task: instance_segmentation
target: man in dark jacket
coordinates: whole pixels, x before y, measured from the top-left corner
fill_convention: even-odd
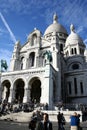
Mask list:
[[[59,112],[57,116],[58,124],[58,130],[62,130],[62,114]]]
[[[36,130],[53,130],[52,126],[52,122],[49,121],[49,117],[47,113],[44,113],[43,117],[43,121],[38,122],[37,127],[36,125]]]

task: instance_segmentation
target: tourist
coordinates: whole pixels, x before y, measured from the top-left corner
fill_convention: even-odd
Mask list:
[[[71,130],[78,130],[79,118],[76,112],[74,112],[74,113],[70,118],[70,120]]]
[[[29,129],[31,130],[35,130],[37,121],[37,117],[33,117],[29,122]]]
[[[59,112],[57,116],[58,124],[58,130],[61,130],[62,128],[62,116],[60,112]]]
[[[53,130],[52,126],[52,122],[49,121],[49,117],[47,113],[44,113],[43,116],[43,121],[38,122],[38,124],[36,126],[36,130]]]
[[[61,113],[62,117],[62,119],[61,130],[65,130],[64,126],[66,122],[65,118],[63,114],[64,113]]]
[[[64,126],[66,121],[65,122],[65,118],[62,112],[61,114],[60,111],[57,116],[58,124],[58,130],[65,130]]]
[[[78,130],[81,130],[80,121],[80,116],[82,115],[78,114],[78,120],[79,118],[78,126]]]

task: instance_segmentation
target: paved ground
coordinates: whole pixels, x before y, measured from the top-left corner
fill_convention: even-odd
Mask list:
[[[0,121],[0,130],[29,130],[28,127],[28,123],[18,123],[11,121]],[[53,123],[53,130],[57,130],[57,123]],[[65,126],[65,130],[70,130],[70,129],[68,122]],[[83,130],[87,130],[87,126],[86,128],[81,129]],[[82,123],[83,127],[84,127],[87,125],[83,124]],[[86,124],[87,124],[87,123],[86,122]]]

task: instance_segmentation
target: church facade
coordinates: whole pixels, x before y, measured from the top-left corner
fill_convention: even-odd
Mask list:
[[[67,31],[62,25],[58,23],[58,18],[56,14],[54,14],[53,19],[53,23],[47,27],[43,36],[42,37],[42,33],[39,30],[35,28],[29,35],[25,44],[21,45],[19,41],[15,43],[10,64],[10,70],[6,72],[2,72],[0,75],[0,98],[2,101],[6,99],[9,102],[14,102],[14,101],[26,103],[30,101],[34,101],[34,100],[38,103],[48,103],[49,109],[53,109],[53,106],[60,101],[62,101],[66,103],[85,103],[86,105],[87,95],[87,83],[86,85],[87,77],[87,56],[86,47],[81,37],[76,33],[73,25],[70,26],[71,33],[68,35]]]

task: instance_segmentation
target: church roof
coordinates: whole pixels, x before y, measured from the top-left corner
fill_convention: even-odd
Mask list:
[[[71,45],[77,43],[80,45],[85,46],[85,44],[83,42],[82,38],[75,32],[74,28],[75,27],[71,24],[70,28],[71,32],[69,36],[67,37],[66,41],[66,45],[69,45],[67,44]]]
[[[67,32],[65,28],[60,24],[59,24],[57,20],[58,20],[58,18],[56,14],[54,14],[53,19],[53,24],[49,25],[44,34],[45,35],[49,34],[50,33],[55,32],[67,34]]]

